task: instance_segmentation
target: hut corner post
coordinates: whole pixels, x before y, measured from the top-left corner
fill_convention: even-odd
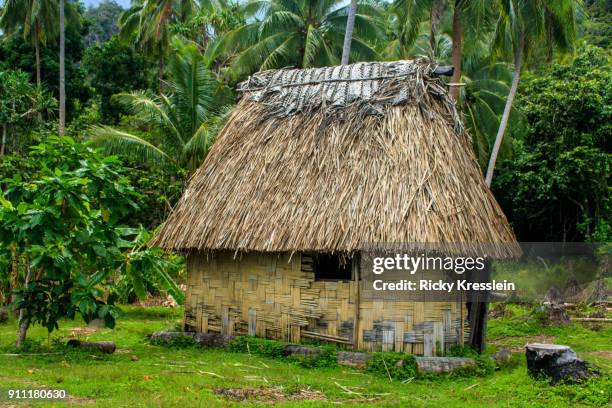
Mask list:
[[[360,269],[361,259],[360,254],[355,254],[353,262],[353,275],[355,295],[355,319],[354,324],[353,347],[354,350],[358,350],[362,345],[360,322],[361,321],[360,316],[360,290],[361,292],[360,283]]]
[[[490,296],[490,292],[486,292],[482,294],[480,292],[476,292],[476,294],[472,295],[471,300],[468,304],[468,315],[470,331],[470,344],[478,353],[482,353],[485,349],[486,345],[486,333],[488,309],[488,301]],[[486,282],[490,280],[491,272],[491,260],[487,259],[484,273],[481,281]]]

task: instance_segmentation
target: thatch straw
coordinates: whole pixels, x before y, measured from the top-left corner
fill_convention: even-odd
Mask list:
[[[348,101],[337,114],[329,115],[330,106],[323,100],[288,111],[279,111],[279,106],[289,100],[277,97],[283,86],[266,97],[253,98],[253,90],[247,92],[234,110],[205,161],[192,178],[184,195],[152,244],[171,249],[282,251],[354,251],[374,243],[439,242],[496,244],[494,256],[503,257],[517,254],[514,235],[505,217],[485,183],[453,104],[445,93],[439,93],[442,84],[437,78],[420,74],[419,78],[378,79],[376,96]],[[404,92],[408,85],[411,96],[400,103],[391,103],[392,92]],[[364,110],[363,100],[376,110]]]

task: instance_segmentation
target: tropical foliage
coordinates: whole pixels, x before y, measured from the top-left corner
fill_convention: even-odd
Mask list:
[[[120,38],[127,42],[135,42],[141,50],[151,56],[158,57],[158,77],[160,92],[163,86],[164,59],[169,50],[171,38],[171,32],[170,28],[173,23],[186,21],[198,7],[196,2],[192,0],[136,0],[129,9],[122,14],[119,20],[120,28]]]
[[[125,277],[130,280],[138,295],[144,296],[143,276],[157,283],[181,299],[180,293],[168,272],[163,254],[145,247],[147,235],[121,226],[137,208],[138,194],[130,184],[118,159],[112,156],[103,157],[91,149],[68,138],[49,137],[45,143],[33,147],[30,156],[40,167],[25,178],[18,174],[4,180],[3,193],[0,197],[0,251],[2,258],[10,260],[0,271],[4,281],[11,280],[14,284],[13,306],[20,311],[20,330],[17,343],[21,345],[30,323],[39,323],[51,331],[58,327],[58,320],[63,317],[74,318],[78,313],[87,321],[98,317],[112,327],[117,314],[114,304],[115,290],[105,291],[102,286],[118,268],[126,270]]]
[[[573,241],[592,240],[604,242],[612,240],[612,203],[610,194],[612,161],[610,140],[612,117],[612,74],[607,56],[600,49],[588,47],[581,50],[577,59],[571,64],[552,67],[537,75],[528,76],[520,90],[520,111],[525,117],[528,125],[525,133],[514,142],[514,158],[503,162],[499,170],[499,177],[494,180],[494,190],[505,211],[513,222],[515,231],[520,239],[534,241]]]
[[[168,94],[155,96],[143,92],[121,93],[114,96],[115,101],[141,120],[150,123],[160,138],[158,143],[154,143],[134,134],[105,126],[97,126],[90,130],[91,137],[95,144],[105,147],[107,152],[128,155],[143,162],[166,164],[184,165],[192,169],[198,166],[211,144],[216,130],[222,118],[214,115],[220,112],[225,98],[223,86],[216,81],[213,75],[207,68],[203,57],[194,44],[184,44],[175,40],[175,51],[171,57],[168,72],[169,79],[165,82]]]
[[[7,151],[7,145],[10,145],[11,150],[15,150],[19,142],[19,135],[23,133],[27,134],[29,129],[35,126],[39,121],[39,117],[43,112],[47,112],[53,109],[55,101],[43,92],[41,88],[34,87],[29,81],[28,75],[20,71],[0,71],[0,125],[1,129],[0,156],[3,156]]]
[[[342,0],[318,0],[314,1],[300,0],[283,1],[279,0],[250,1],[243,10],[247,18],[247,23],[225,35],[224,46],[227,52],[236,54],[229,64],[238,75],[248,74],[255,71],[289,66],[298,67],[310,67],[336,65],[340,62],[348,8]],[[355,18],[355,26],[351,49],[353,61],[377,59],[377,53],[372,44],[381,32],[379,10],[366,3],[361,3]]]
[[[486,175],[487,185],[491,183],[498,153],[507,127],[512,106],[517,91],[524,59],[532,55],[537,48],[546,48],[548,55],[548,62],[552,62],[553,49],[557,48],[561,51],[566,52],[571,51],[575,41],[577,20],[582,12],[581,3],[573,0],[501,0],[500,5],[500,15],[493,42],[495,52],[505,55],[513,55],[514,70],[512,83],[500,122],[499,129],[491,153]]]

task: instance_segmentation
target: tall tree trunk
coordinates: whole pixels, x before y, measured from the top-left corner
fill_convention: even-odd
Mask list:
[[[461,79],[462,39],[461,14],[461,0],[455,0],[453,13],[452,32],[452,62],[454,69],[451,81],[450,94],[457,104],[459,101],[459,96],[460,86],[458,85]]]
[[[15,344],[16,348],[21,348],[26,338],[27,331],[29,327],[30,323],[30,318],[25,316],[25,309],[21,308],[19,311],[18,328],[17,336]],[[27,287],[31,278],[32,271],[31,267],[28,261],[27,266],[27,271],[24,284],[24,287]]]
[[[553,22],[549,21],[548,23],[547,21],[548,27],[548,33],[547,44],[546,49],[547,47],[547,53],[546,60],[548,64],[552,64],[553,60],[553,50],[554,44],[553,35],[554,37],[553,28]]]
[[[349,62],[349,58],[351,47],[352,38],[354,27],[357,5],[356,0],[351,0],[350,4],[347,18],[347,22],[344,40],[343,47],[341,62],[342,65],[347,65]]]
[[[500,147],[508,124],[509,118],[513,103],[518,87],[520,77],[525,39],[525,36],[523,30],[519,35],[519,43],[517,48],[515,51],[515,60],[512,84],[508,95],[494,144],[489,161],[485,181],[490,188],[492,180],[495,166]]]
[[[40,34],[41,36],[40,27],[40,23],[38,18],[35,23],[35,52],[36,74],[36,83],[38,88],[41,89],[41,72],[40,51]]]
[[[164,63],[164,59],[163,52],[160,50],[159,58],[158,63],[158,81],[159,91],[160,95],[163,94],[163,83]]]
[[[65,0],[59,0],[60,10],[59,9],[60,27],[60,39],[59,62],[60,77],[59,82],[59,88],[59,134],[63,136],[65,129],[66,112],[65,77],[65,25],[64,16],[65,10]]]
[[[431,58],[436,60],[437,54],[437,33],[440,22],[445,6],[445,0],[434,0],[431,7],[430,22],[430,28],[429,43],[431,50]]]
[[[5,122],[3,125],[2,133],[2,137],[0,149],[0,156],[4,156],[5,152],[6,141],[7,135],[7,126],[8,126]]]
[[[38,18],[35,23],[35,53],[36,75],[36,81],[37,87],[40,92],[41,88],[41,72],[40,49],[40,37],[41,33],[40,26],[40,22]],[[38,109],[37,116],[40,123],[42,120],[42,113]]]

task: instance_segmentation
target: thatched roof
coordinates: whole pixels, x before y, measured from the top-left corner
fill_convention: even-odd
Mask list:
[[[204,162],[191,179],[185,193],[152,244],[173,249],[280,251],[354,251],[373,243],[429,242],[495,243],[497,257],[514,254],[515,237],[504,215],[485,183],[458,114],[443,82],[433,74],[435,66],[426,60],[383,63],[359,63],[342,67],[273,70],[257,73],[238,86],[242,96]]]

